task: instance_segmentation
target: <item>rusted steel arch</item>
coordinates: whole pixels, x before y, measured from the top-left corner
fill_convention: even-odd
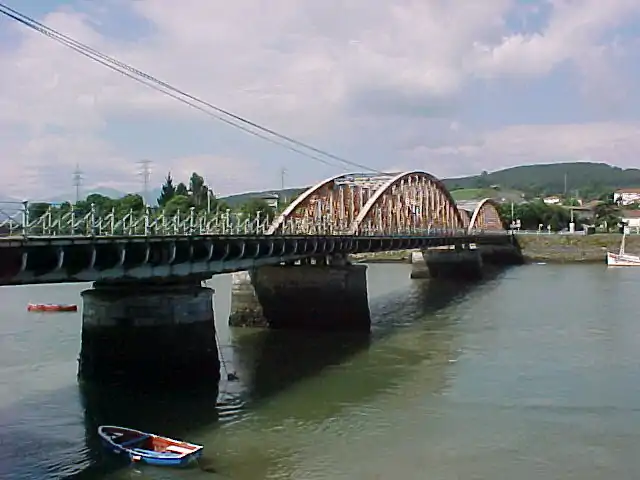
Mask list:
[[[335,175],[324,180],[311,187],[297,197],[273,222],[266,233],[273,234],[280,229],[286,229],[288,233],[324,233],[328,234],[337,233],[345,234],[349,229],[355,217],[371,195],[379,188],[379,184],[383,183],[394,175],[388,174],[370,174],[357,172]]]
[[[491,198],[484,198],[476,206],[471,217],[468,227],[468,231],[470,232],[475,229],[492,230],[497,230],[504,231],[504,227],[502,221],[499,211],[500,203]]]
[[[375,232],[391,234],[395,231],[408,231],[432,228],[453,229],[464,229],[466,225],[463,217],[450,193],[441,181],[427,172],[415,170],[401,173],[392,177],[371,196],[355,218],[351,227],[350,234],[354,235],[365,229],[370,232]]]
[[[273,222],[265,234],[273,234],[278,228],[282,226],[288,217],[301,205],[315,193],[319,191],[324,187],[332,183],[341,177],[345,176],[345,174],[340,174],[325,179],[311,187],[298,196],[279,216],[275,218]]]
[[[469,212],[466,210],[458,208],[459,211],[463,220],[465,230],[469,228],[472,212]]]

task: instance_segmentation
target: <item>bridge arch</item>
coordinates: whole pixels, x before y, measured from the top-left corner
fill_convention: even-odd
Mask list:
[[[391,232],[395,229],[399,231],[408,231],[412,229],[427,229],[431,228],[458,229],[465,227],[465,223],[461,214],[457,207],[453,198],[442,182],[432,175],[422,171],[415,170],[401,173],[392,177],[372,195],[356,217],[351,227],[350,234],[356,234],[362,231],[363,227],[368,231]]]
[[[346,234],[350,229],[351,224],[368,200],[393,174],[380,174],[349,173],[331,176],[309,188],[301,194],[279,215],[275,219],[266,233],[273,234],[284,229],[293,229],[292,233],[301,230],[307,233],[313,233],[314,228],[318,229],[317,233]]]
[[[468,226],[468,231],[470,232],[477,229],[499,231],[505,231],[499,211],[500,203],[491,198],[486,198],[478,202],[471,216]]]

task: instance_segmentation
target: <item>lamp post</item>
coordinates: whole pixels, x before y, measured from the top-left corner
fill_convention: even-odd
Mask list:
[[[215,198],[215,193],[212,188],[207,188],[207,214],[210,214],[211,212],[211,201],[212,197]]]

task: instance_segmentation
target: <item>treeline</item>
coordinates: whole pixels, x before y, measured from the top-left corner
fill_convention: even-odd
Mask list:
[[[520,220],[520,230],[537,230],[541,228],[546,230],[549,225],[554,232],[568,229],[572,219],[571,209],[560,205],[550,205],[539,199],[532,201],[517,204],[505,203],[500,204],[499,211],[505,229],[509,229],[513,220]],[[573,217],[576,230],[580,230],[584,227],[594,225],[602,231],[614,231],[620,228],[621,220],[621,206],[614,201],[612,194],[602,194],[592,214],[575,211]]]
[[[216,197],[213,191],[206,183],[202,176],[194,172],[187,183],[181,182],[175,184],[171,172],[167,175],[161,189],[161,193],[157,201],[157,206],[148,206],[142,196],[138,194],[129,194],[119,198],[114,198],[94,193],[75,203],[65,202],[59,204],[35,203],[29,205],[29,214],[32,219],[40,217],[50,211],[54,215],[66,214],[72,210],[81,216],[91,212],[92,207],[98,216],[105,216],[114,211],[117,217],[122,217],[132,212],[137,213],[143,213],[148,208],[154,213],[163,212],[167,215],[175,215],[178,211],[186,215],[193,209],[198,215],[206,212],[212,215],[226,212],[241,213],[248,216],[254,216],[259,212],[266,218],[273,218],[277,212],[286,206],[280,201],[276,209],[262,198],[246,198],[242,203],[236,203],[232,206],[223,200]]]

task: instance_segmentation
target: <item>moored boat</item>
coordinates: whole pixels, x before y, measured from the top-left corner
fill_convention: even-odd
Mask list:
[[[625,253],[625,241],[627,232],[625,228],[622,239],[619,251],[618,253],[607,252],[607,266],[640,266],[640,256],[636,255],[632,255]]]
[[[98,427],[98,433],[107,449],[117,454],[126,454],[131,461],[163,466],[184,466],[202,455],[203,446],[123,427],[106,425]]]
[[[78,309],[77,305],[69,304],[28,304],[27,310],[33,312],[76,312]]]

